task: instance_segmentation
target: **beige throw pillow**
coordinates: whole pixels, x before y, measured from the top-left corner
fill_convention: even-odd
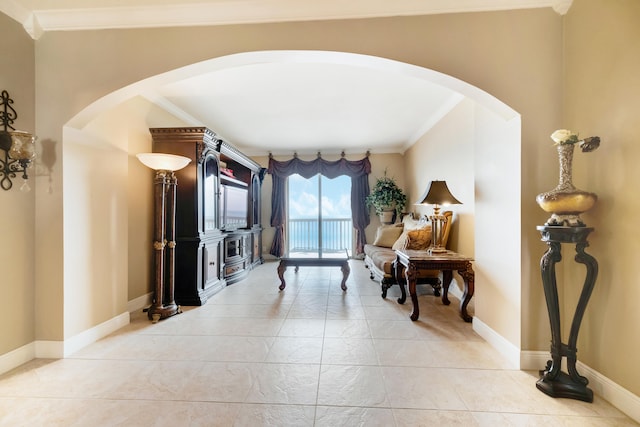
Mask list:
[[[426,250],[429,246],[431,242],[432,231],[430,224],[426,227],[421,229],[413,230],[408,232],[408,238],[406,246],[406,249],[415,250]]]
[[[373,245],[382,247],[391,248],[394,243],[399,237],[403,233],[403,228],[402,224],[397,224],[393,225],[380,226],[377,230],[376,237],[374,241]]]
[[[431,232],[430,223],[424,219],[417,220],[413,219],[409,214],[403,218],[403,232],[397,240],[392,244],[392,249],[397,250],[401,250],[408,249],[409,237],[409,233],[412,231],[428,229],[429,241],[431,236]],[[415,235],[413,240],[418,239],[418,235]],[[424,236],[422,236],[420,241],[424,241]],[[417,247],[420,244],[414,243]]]

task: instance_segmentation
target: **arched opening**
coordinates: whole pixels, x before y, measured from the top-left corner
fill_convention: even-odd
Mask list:
[[[159,87],[209,73],[265,63],[298,64],[332,64],[378,70],[439,85],[458,95],[454,104],[446,107],[438,124],[428,128],[418,141],[431,141],[436,148],[440,137],[456,127],[456,117],[464,116],[467,163],[463,167],[447,152],[457,177],[468,189],[464,197],[465,207],[461,217],[459,234],[462,247],[475,258],[476,284],[474,329],[517,363],[521,331],[521,300],[520,127],[520,114],[480,89],[447,75],[425,68],[377,57],[337,52],[301,51],[267,51],[234,54],[197,63],[143,80],[114,92],[91,104],[67,123],[64,130],[63,152],[65,159],[65,224],[73,224],[73,229],[65,227],[65,261],[85,267],[65,270],[74,272],[65,277],[65,318],[79,325],[90,323],[87,312],[72,308],[86,306],[88,301],[110,301],[117,313],[120,308],[146,297],[150,259],[151,199],[151,179],[147,170],[136,161],[135,154],[150,149],[149,127],[192,126],[196,123],[168,105],[156,102],[153,95]],[[413,193],[422,192],[423,182],[408,183]],[[444,169],[448,162],[439,161]]]

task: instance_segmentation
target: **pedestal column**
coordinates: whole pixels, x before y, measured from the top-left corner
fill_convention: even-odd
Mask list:
[[[571,398],[588,402],[593,402],[593,391],[587,387],[589,381],[577,372],[576,366],[577,358],[577,343],[578,333],[585,310],[594,287],[598,271],[598,264],[594,257],[584,252],[588,245],[587,236],[595,229],[587,227],[538,226],[543,242],[547,243],[548,249],[542,257],[541,262],[542,280],[549,317],[551,330],[551,359],[544,370],[540,371],[540,377],[536,385],[538,389],[550,396]],[[576,254],[575,261],[586,266],[586,275],[581,294],[575,311],[567,345],[562,342],[560,315],[556,277],[555,264],[562,259],[561,253],[562,243],[575,245]],[[568,373],[561,371],[562,357],[566,357]]]

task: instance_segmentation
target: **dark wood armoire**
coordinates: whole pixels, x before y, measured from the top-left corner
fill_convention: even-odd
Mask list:
[[[246,277],[251,268],[262,263],[261,186],[265,169],[224,140],[213,131],[204,127],[187,127],[183,128],[151,128],[153,151],[181,155],[193,160],[188,166],[176,172],[177,180],[175,275],[175,298],[179,305],[202,305],[211,296],[226,286]]]

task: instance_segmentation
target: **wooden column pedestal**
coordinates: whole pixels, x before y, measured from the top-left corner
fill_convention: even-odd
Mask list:
[[[543,242],[547,243],[548,249],[542,257],[541,262],[542,280],[551,328],[551,357],[545,369],[540,371],[540,378],[536,384],[537,388],[549,396],[570,398],[589,402],[593,402],[593,391],[587,387],[588,379],[578,374],[576,367],[577,357],[577,343],[578,333],[585,310],[594,287],[598,271],[598,264],[594,257],[583,251],[588,246],[587,237],[594,229],[587,227],[538,226]],[[575,311],[567,345],[562,342],[560,319],[560,313],[555,268],[555,264],[561,260],[561,243],[575,245],[576,254],[575,261],[586,266],[586,275],[581,294]],[[568,373],[561,371],[562,357],[566,357]]]
[[[158,170],[154,181],[155,203],[154,241],[155,261],[155,287],[152,305],[147,310],[148,317],[154,324],[160,320],[182,312],[180,308],[175,301],[175,288],[174,284],[175,274],[175,216],[177,179],[174,173],[170,171]]]

